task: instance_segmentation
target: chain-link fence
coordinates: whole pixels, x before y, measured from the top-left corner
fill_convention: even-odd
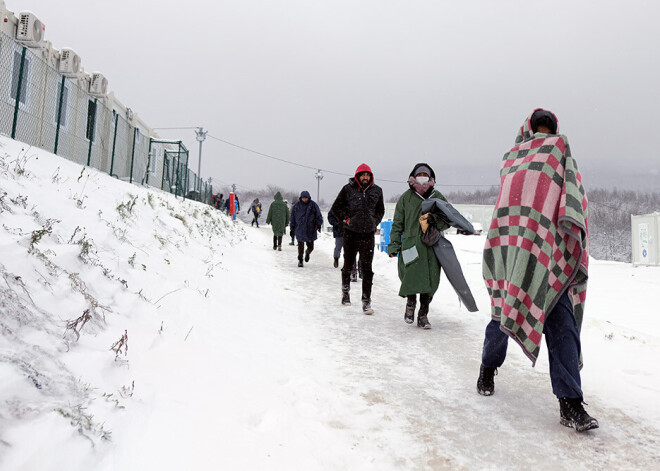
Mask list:
[[[106,96],[96,97],[89,93],[89,81],[83,78],[63,76],[57,71],[55,61],[40,49],[27,48],[4,33],[0,33],[0,132],[12,138],[49,151],[80,164],[91,166],[125,181],[147,184],[186,198],[190,198],[209,203],[213,188],[188,169],[189,153],[181,141],[165,141],[149,136],[148,130],[132,122],[132,113],[125,111]]]

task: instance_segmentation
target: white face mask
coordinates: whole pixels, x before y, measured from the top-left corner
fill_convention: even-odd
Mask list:
[[[417,183],[421,184],[419,185],[423,185],[425,184],[429,181],[429,177],[421,176],[417,176],[416,179]]]

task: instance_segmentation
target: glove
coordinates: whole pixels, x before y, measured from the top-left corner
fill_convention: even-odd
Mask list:
[[[321,226],[317,226],[317,230],[320,234],[321,230]]]
[[[344,224],[348,226],[350,223],[350,218],[347,218],[344,222]]]
[[[471,232],[467,230],[457,229],[457,234],[464,235],[472,235],[472,233]]]
[[[394,258],[397,257],[397,253],[393,253],[389,255],[390,258]]]

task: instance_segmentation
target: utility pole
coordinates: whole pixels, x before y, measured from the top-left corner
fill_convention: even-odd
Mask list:
[[[199,186],[198,191],[201,195],[201,171],[202,149],[202,145],[206,137],[208,131],[203,131],[203,127],[199,127],[195,132],[196,134],[196,138],[199,142],[199,149],[198,166],[197,179]]]
[[[318,205],[320,202],[320,182],[323,178],[324,175],[323,174],[321,169],[320,168],[314,176],[317,178],[317,199],[316,201]]]

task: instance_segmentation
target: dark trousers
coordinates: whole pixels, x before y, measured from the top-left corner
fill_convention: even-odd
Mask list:
[[[273,239],[273,247],[281,247],[282,240],[282,236],[275,236],[274,234]]]
[[[429,306],[432,299],[432,296],[425,294],[421,293],[423,294],[420,294],[420,304],[427,307]],[[407,304],[414,305],[416,305],[417,300],[417,296],[418,295],[414,294],[412,295],[408,295],[407,298]]]
[[[339,236],[335,238],[334,259],[339,259],[341,255],[341,251],[343,247],[343,236]],[[352,266],[351,274],[355,277],[357,278],[357,264],[354,262]]]
[[[581,381],[579,367],[579,361],[581,350],[581,345],[576,322],[573,313],[573,305],[566,290],[561,296],[556,305],[545,318],[544,333],[548,350],[550,375],[553,391],[557,397],[582,398]],[[504,363],[509,336],[500,330],[500,321],[492,320],[486,328],[482,359],[483,366],[498,368]]]
[[[303,260],[303,256],[305,251],[304,246],[305,248],[305,244],[307,244],[307,248],[306,253],[311,254],[311,253],[314,249],[314,241],[303,242],[299,241],[298,242],[298,260],[301,261]]]
[[[342,290],[346,291],[350,291],[350,276],[354,264],[359,253],[359,268],[362,273],[362,300],[370,300],[373,281],[372,263],[374,254],[374,234],[370,232],[365,234],[345,230],[343,238],[344,262],[342,269]]]

